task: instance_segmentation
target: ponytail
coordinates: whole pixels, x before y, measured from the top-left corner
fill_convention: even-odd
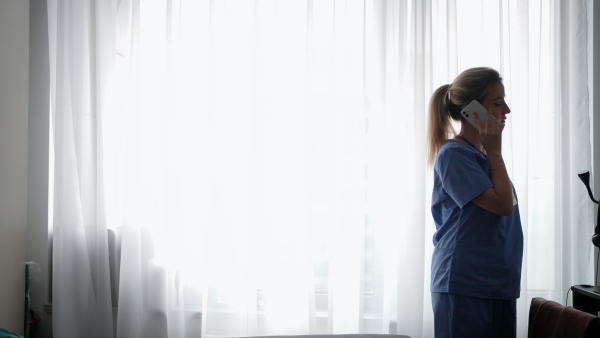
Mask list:
[[[429,108],[428,155],[428,164],[432,166],[439,150],[447,139],[448,139],[450,134],[456,134],[456,133],[452,125],[451,119],[460,120],[460,108],[452,103],[450,99],[450,85],[446,84],[438,88],[433,94],[430,100]]]

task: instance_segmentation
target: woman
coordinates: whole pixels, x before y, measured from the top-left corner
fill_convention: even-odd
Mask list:
[[[516,300],[520,294],[520,283],[523,249],[523,237],[516,195],[508,175],[501,151],[503,129],[510,110],[505,101],[505,91],[499,72],[489,68],[472,68],[463,72],[449,85],[443,85],[435,91],[430,101],[429,140],[430,165],[434,161],[434,184],[432,200],[432,213],[437,230],[433,240],[435,247],[432,259],[431,287],[436,337],[516,337]],[[478,100],[487,110],[487,117],[483,121],[474,113],[477,128],[461,116],[461,110],[473,100]],[[460,121],[460,131],[455,137],[451,120]]]

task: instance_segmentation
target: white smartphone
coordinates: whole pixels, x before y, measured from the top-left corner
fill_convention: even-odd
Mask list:
[[[478,117],[481,122],[485,122],[487,114],[487,109],[480,104],[477,100],[473,100],[461,111],[461,115],[473,125],[477,128],[477,124],[474,118],[473,113],[477,113]]]

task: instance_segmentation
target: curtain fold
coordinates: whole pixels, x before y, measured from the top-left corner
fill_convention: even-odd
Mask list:
[[[503,76],[511,112],[504,135],[504,158],[518,194],[526,242],[518,323],[519,336],[526,337],[528,305],[537,296],[562,302],[571,285],[593,282],[592,236],[594,216],[576,173],[590,169],[589,112],[586,5],[585,1],[458,1],[232,0],[96,1],[48,0],[53,148],[53,325],[55,336],[116,337],[200,337],[335,333],[396,333],[419,337],[434,337],[429,286],[434,225],[429,212],[432,178],[425,161],[426,114],[430,94],[466,68],[484,65],[498,69]]]
[[[97,149],[99,132],[96,121],[99,107],[105,98],[103,89],[95,81],[111,74],[111,66],[103,67],[112,57],[113,51],[106,51],[94,43],[110,40],[113,35],[107,30],[106,38],[89,39],[96,31],[98,21],[109,20],[114,16],[107,11],[112,3],[107,1],[97,7],[87,2],[71,1],[48,1],[50,50],[49,54],[51,74],[50,83],[53,144],[53,217],[51,221],[53,237],[53,278],[54,322],[54,333],[58,336],[74,336],[105,337],[113,335],[111,295],[106,226],[102,204],[103,195],[97,179],[102,176]]]
[[[588,26],[585,2],[565,3],[560,4],[561,18],[561,50],[558,56],[561,67],[559,86],[561,111],[560,118],[557,122],[560,126],[558,134],[561,144],[570,145],[561,147],[559,169],[559,205],[569,205],[566,211],[560,214],[560,228],[562,232],[563,259],[565,263],[563,267],[561,284],[563,289],[574,281],[583,280],[594,281],[593,256],[593,247],[589,246],[594,229],[594,213],[590,211],[590,204],[588,199],[580,198],[583,185],[577,176],[579,172],[591,170],[591,156],[582,156],[591,153],[591,145],[589,137],[577,137],[578,133],[585,135],[590,135],[588,76],[590,72],[588,68],[587,46],[580,41],[587,41]]]

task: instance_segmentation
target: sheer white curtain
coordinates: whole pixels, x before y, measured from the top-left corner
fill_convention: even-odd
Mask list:
[[[590,154],[586,54],[587,32],[585,1],[371,1],[257,0],[253,1],[117,0],[112,1],[48,0],[54,153],[53,228],[53,321],[55,336],[118,337],[195,337],[325,333],[398,333],[418,337],[433,337],[429,284],[429,268],[434,228],[429,211],[431,176],[425,165],[425,116],[430,93],[468,67],[487,65],[498,69],[504,77],[511,111],[505,137],[505,158],[519,195],[526,245],[519,314],[519,335],[525,337],[530,297],[542,296],[562,303],[570,285],[593,282],[590,238],[594,217],[576,173],[590,168]]]

